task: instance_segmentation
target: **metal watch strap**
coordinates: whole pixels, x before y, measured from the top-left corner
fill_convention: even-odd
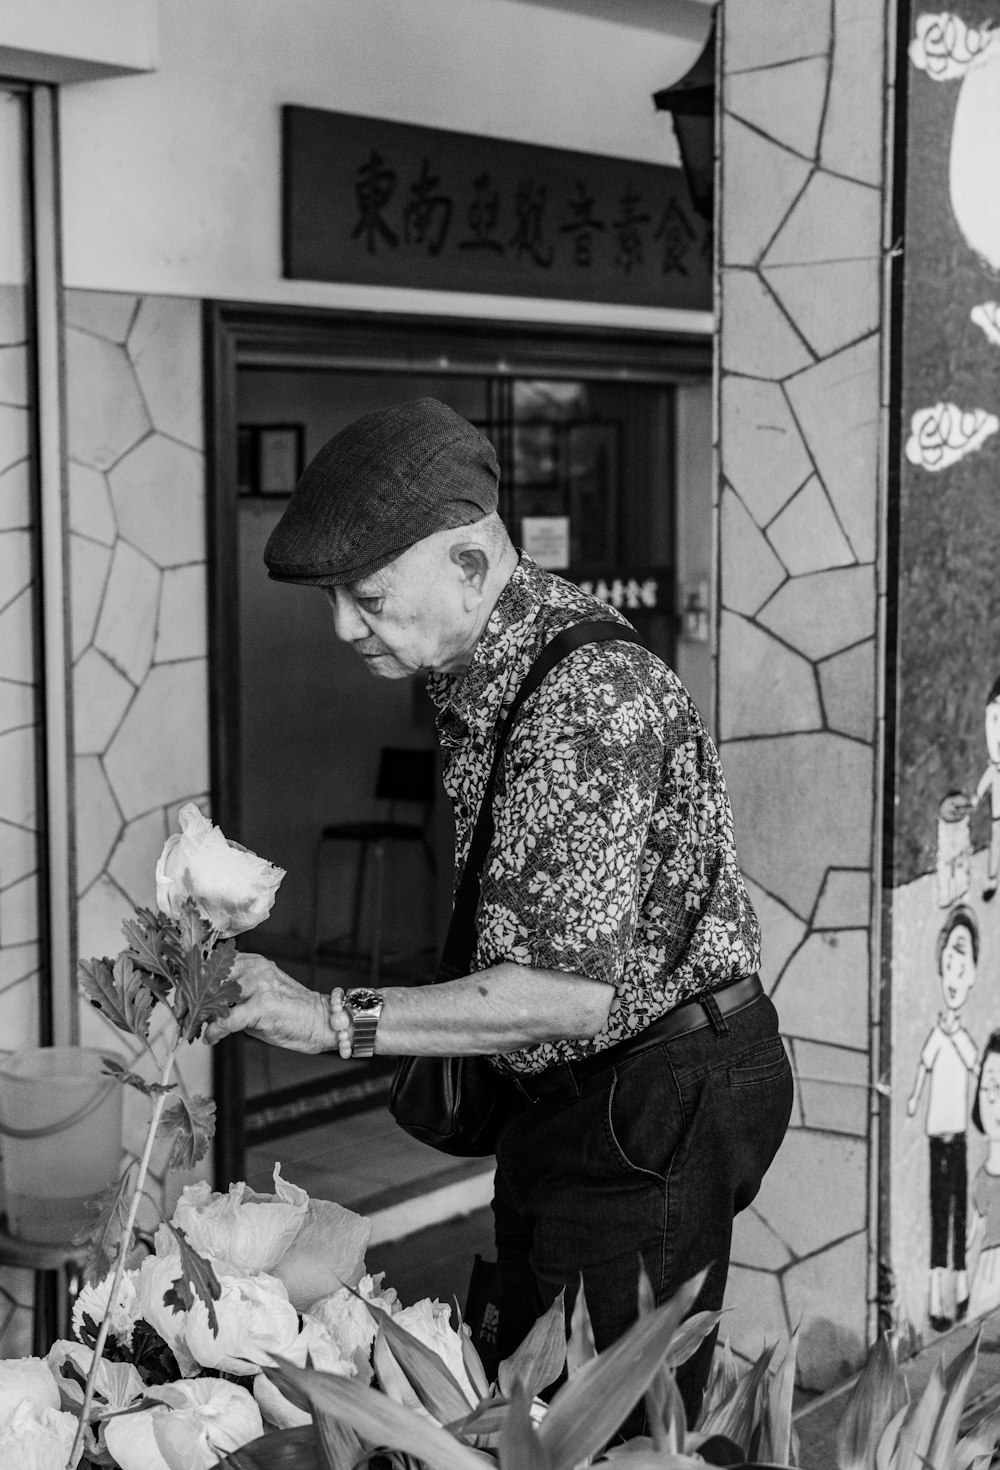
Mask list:
[[[345,990],[344,1001],[350,1010],[353,1024],[353,1035],[351,1051],[352,1058],[369,1058],[373,1056],[377,1030],[383,1004],[383,997],[378,993],[363,987]]]

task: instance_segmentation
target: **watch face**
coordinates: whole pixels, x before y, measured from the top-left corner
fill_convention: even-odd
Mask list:
[[[346,1002],[354,1009],[367,1009],[379,1007],[383,1004],[384,998],[381,994],[368,988],[358,987],[347,991],[345,997]]]

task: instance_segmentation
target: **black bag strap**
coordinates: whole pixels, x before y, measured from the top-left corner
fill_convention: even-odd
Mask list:
[[[529,669],[500,728],[493,759],[455,899],[452,915],[434,983],[468,975],[476,944],[476,914],[480,895],[482,870],[494,835],[492,801],[495,782],[501,766],[507,740],[525,701],[540,685],[556,663],[585,644],[614,640],[643,643],[632,626],[607,619],[582,621],[565,628],[548,642]]]

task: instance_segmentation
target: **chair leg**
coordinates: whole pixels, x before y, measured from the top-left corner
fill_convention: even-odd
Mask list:
[[[369,984],[374,987],[378,985],[379,977],[381,950],[384,885],[385,844],[379,840],[373,844],[376,871],[374,904],[372,929]]]

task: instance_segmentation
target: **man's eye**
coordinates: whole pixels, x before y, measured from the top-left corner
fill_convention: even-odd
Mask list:
[[[381,612],[383,601],[382,597],[360,597],[356,599],[358,605],[367,612],[377,614]]]

